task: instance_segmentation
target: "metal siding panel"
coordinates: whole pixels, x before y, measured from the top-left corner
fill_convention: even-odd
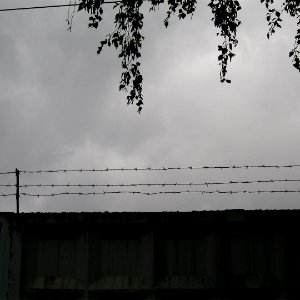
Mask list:
[[[9,269],[9,261],[11,242],[11,236],[9,230],[10,225],[9,224],[9,219],[4,217],[0,217],[0,299],[2,300],[6,300],[8,295],[8,283],[9,277],[8,279]]]
[[[124,299],[215,299],[299,299],[300,283],[300,246],[297,230],[300,224],[300,212],[240,212],[162,213],[87,214],[28,214],[12,215],[11,237],[9,234],[9,216],[4,214],[0,218],[0,255],[0,267],[1,284],[0,299],[8,291],[10,299],[113,299],[117,297]],[[20,277],[23,293],[19,297]]]

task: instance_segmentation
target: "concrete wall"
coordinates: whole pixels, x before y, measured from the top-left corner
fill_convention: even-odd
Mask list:
[[[22,214],[0,213],[0,299],[106,299],[191,299],[300,299],[300,246],[299,239],[300,211],[235,211],[163,213],[43,213]]]

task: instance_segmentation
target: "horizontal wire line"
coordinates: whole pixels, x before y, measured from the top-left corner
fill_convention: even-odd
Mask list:
[[[3,194],[0,194],[0,197],[7,197],[12,196],[16,196],[16,194],[15,193],[5,194],[1,193]]]
[[[134,187],[143,186],[147,187],[158,186],[162,187],[169,186],[198,186],[219,185],[242,184],[266,183],[285,182],[300,182],[300,179],[268,179],[270,180],[240,181],[215,182],[191,183],[140,183],[118,184],[28,184],[20,185],[19,188],[40,187],[53,187],[51,188],[58,187],[95,187]],[[16,185],[0,185],[0,187],[15,187]]]
[[[50,173],[58,173],[81,172],[98,172],[121,171],[162,171],[185,170],[195,170],[218,169],[222,170],[229,169],[238,169],[261,168],[274,168],[278,169],[283,168],[289,168],[300,167],[300,164],[292,164],[288,165],[252,165],[234,166],[236,165],[230,166],[207,166],[195,167],[191,166],[185,167],[168,167],[154,168],[150,167],[142,168],[114,168],[92,169],[68,169],[46,170],[20,170],[20,173],[26,173],[30,174],[37,173],[35,174]]]
[[[146,195],[150,196],[154,195],[171,194],[197,193],[204,194],[259,194],[268,193],[272,194],[279,193],[300,193],[300,190],[263,190],[249,191],[245,190],[231,191],[223,191],[215,190],[217,191],[195,190],[183,190],[181,191],[167,191],[151,192],[129,191],[114,191],[92,192],[82,192],[84,193],[76,192],[63,192],[59,193],[41,194],[21,193],[19,194],[23,196],[40,197],[51,197],[65,195],[75,195],[82,196],[95,195],[122,194],[129,194]]]
[[[232,169],[238,169],[261,168],[273,168],[277,169],[284,168],[291,168],[300,167],[300,164],[278,165],[267,165],[263,164],[261,165],[243,165],[235,166],[237,165],[227,166],[205,166],[195,167],[191,166],[185,167],[168,167],[154,168],[150,167],[142,168],[114,168],[92,169],[67,169],[45,170],[20,170],[19,172],[24,174],[28,173],[29,174],[55,173],[59,173],[82,172],[98,172],[121,171],[161,171],[184,170],[196,170],[217,169],[221,170]],[[15,171],[7,171],[5,172],[1,171],[0,175],[4,175],[15,174]]]
[[[54,8],[67,7],[78,6],[80,5],[76,3],[74,4],[59,4],[55,5],[39,6],[24,7],[10,8],[0,9],[0,12],[12,11],[27,10],[39,9]],[[106,1],[102,3],[105,4],[113,4],[121,2],[122,1]]]
[[[15,171],[9,171],[5,172],[0,172],[0,175],[4,175],[15,174]]]
[[[0,184],[0,187],[16,187],[16,184]]]

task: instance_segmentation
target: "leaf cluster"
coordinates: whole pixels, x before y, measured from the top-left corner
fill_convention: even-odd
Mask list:
[[[172,14],[176,14],[177,12],[179,20],[184,19],[187,15],[191,15],[191,19],[196,9],[197,0],[169,0],[167,1],[168,7],[167,16],[164,20],[164,24],[167,28],[169,24],[169,20]]]
[[[260,0],[260,2],[265,4],[267,11],[266,19],[267,19],[269,30],[267,34],[268,40],[271,35],[275,33],[276,28],[281,28],[282,14],[285,13],[292,17],[297,19],[297,24],[298,28],[295,36],[294,45],[292,49],[289,53],[289,55],[292,59],[293,66],[300,72],[300,27],[300,0],[285,0],[280,9],[274,8],[274,0]]]
[[[228,62],[232,60],[235,55],[233,52],[233,48],[237,46],[238,42],[236,35],[237,29],[241,22],[237,17],[238,11],[242,8],[237,0],[211,0],[208,5],[211,9],[213,16],[212,20],[216,28],[217,28],[221,31],[216,34],[223,38],[223,43],[217,47],[220,53],[218,57],[220,68],[221,66],[220,74],[220,78],[221,82],[225,82],[230,83],[231,81],[226,78]]]
[[[87,11],[90,15],[89,19],[89,23],[88,25],[89,27],[98,28],[98,25],[99,23],[102,19],[103,10],[102,5],[104,1],[102,0],[81,0],[78,7],[78,11],[83,10]]]
[[[142,44],[144,37],[142,34],[144,14],[141,11],[141,7],[145,0],[123,0],[115,2],[114,9],[117,9],[114,22],[115,29],[102,40],[97,50],[97,54],[101,53],[104,46],[114,46],[121,61],[122,70],[121,79],[119,85],[119,90],[127,92],[127,104],[131,104],[135,103],[138,107],[138,112],[142,112],[143,100],[142,88],[143,78],[141,74],[141,61],[140,63]],[[229,63],[235,55],[233,49],[238,45],[237,30],[241,22],[238,18],[238,12],[242,9],[238,0],[209,0],[208,6],[211,10],[213,16],[212,20],[218,31],[217,35],[221,37],[223,41],[218,46],[219,53],[218,58],[220,69],[220,81],[229,83],[232,81],[227,78],[228,66]],[[288,15],[297,19],[298,28],[300,27],[300,0],[285,0],[282,6],[279,10],[274,8],[274,0],[260,0],[265,6],[267,10],[266,16],[269,28],[267,35],[268,38],[275,33],[276,28],[281,28],[282,19],[281,17],[283,13],[287,13]],[[149,0],[150,4],[150,11],[155,11],[161,3],[166,3],[167,7],[167,15],[163,22],[166,28],[168,26],[172,15],[177,15],[180,20],[185,18],[189,15],[192,17],[196,9],[197,0]],[[102,20],[103,10],[103,0],[80,0],[78,11],[84,10],[90,15],[88,27],[97,28]],[[300,53],[299,49],[300,41],[300,29],[298,29],[295,37],[294,46],[289,54],[293,61],[293,66],[300,71]]]

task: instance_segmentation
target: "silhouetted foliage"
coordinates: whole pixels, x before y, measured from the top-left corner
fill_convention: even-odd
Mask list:
[[[100,54],[104,46],[113,46],[119,51],[119,56],[122,60],[122,72],[119,90],[127,92],[127,103],[131,104],[135,103],[138,107],[138,112],[141,112],[143,103],[142,86],[143,79],[140,69],[141,65],[140,61],[142,44],[144,37],[141,33],[144,15],[140,10],[144,0],[125,0],[114,3],[114,9],[117,9],[114,22],[115,28],[113,32],[108,34],[101,42],[96,53]],[[239,1],[235,0],[209,0],[208,5],[212,12],[213,16],[212,20],[215,26],[219,31],[217,34],[223,38],[223,41],[218,47],[219,54],[218,59],[220,67],[220,81],[229,83],[232,81],[227,78],[228,64],[235,55],[233,49],[238,45],[237,33],[237,29],[241,22],[238,18],[238,13],[241,8]],[[297,19],[297,25],[298,27],[293,48],[289,53],[295,68],[300,71],[300,4],[300,0],[284,0],[280,9],[274,8],[274,0],[260,0],[265,6],[267,10],[266,18],[268,23],[269,29],[267,35],[268,39],[275,32],[276,28],[281,28],[282,14],[286,13],[290,16]],[[149,11],[155,11],[158,6],[166,1],[168,8],[167,15],[164,21],[165,27],[168,27],[171,15],[177,15],[179,19],[183,19],[190,15],[191,19],[196,9],[197,0],[149,0],[151,6]],[[85,10],[90,14],[88,27],[98,28],[99,23],[102,19],[103,11],[103,0],[80,0],[78,11]]]

